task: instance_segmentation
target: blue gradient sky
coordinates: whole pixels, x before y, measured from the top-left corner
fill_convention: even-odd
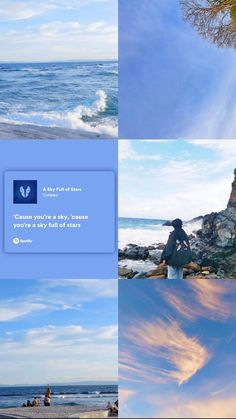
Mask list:
[[[186,221],[198,216],[225,209],[230,196],[231,186],[234,177],[233,173],[236,160],[236,140],[173,141],[167,140],[160,141],[136,140],[121,140],[119,144],[119,215],[123,217],[167,219],[181,218]]]
[[[120,137],[125,139],[140,138],[158,139],[163,138],[235,138],[236,128],[235,107],[236,77],[235,73],[236,53],[234,49],[220,49],[208,41],[201,38],[191,26],[183,21],[179,4],[179,0],[167,0],[163,1],[155,0],[120,0],[120,44],[119,48],[120,54]]]
[[[117,59],[117,48],[118,4],[116,0],[38,0],[37,4],[32,0],[0,0],[0,61],[21,62],[30,61],[87,60]]]
[[[92,381],[102,381],[109,382],[117,380],[117,280],[71,280],[58,280],[0,280],[0,384],[8,385],[21,384],[38,384]]]
[[[194,417],[234,417],[236,401],[235,395],[236,387],[236,360],[235,356],[236,344],[236,316],[235,311],[236,283],[229,281],[197,280],[171,284],[157,281],[120,282],[120,355],[121,417],[159,417],[163,418]]]

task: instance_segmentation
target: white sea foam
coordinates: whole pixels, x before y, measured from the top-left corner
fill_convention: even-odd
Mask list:
[[[171,227],[159,225],[150,225],[150,229],[148,228],[143,229],[141,228],[131,229],[133,228],[119,228],[119,248],[122,249],[130,243],[132,243],[141,246],[147,246],[159,243],[166,243],[168,239],[170,233],[174,229]],[[184,225],[184,229],[188,235],[193,233],[201,228],[201,220],[197,221],[189,222]]]
[[[128,269],[132,269],[133,271],[142,272],[147,272],[155,269],[157,265],[151,261],[149,260],[144,261],[142,260],[132,260],[124,259],[119,262],[119,266],[122,267],[124,267]]]
[[[91,133],[100,136],[117,137],[117,127],[114,121],[108,118],[96,118],[107,109],[107,95],[102,89],[96,92],[97,99],[94,102],[91,107],[81,105],[77,106],[74,110],[66,112],[51,111],[47,112],[39,112],[19,113],[13,114],[8,117],[1,117],[0,122],[19,124],[20,125],[24,124],[51,127],[57,127],[75,129],[83,133]]]

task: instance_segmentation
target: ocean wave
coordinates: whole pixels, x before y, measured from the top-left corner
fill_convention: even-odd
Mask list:
[[[65,112],[54,111],[42,112],[17,113],[4,117],[6,116],[0,118],[1,123],[2,122],[22,125],[24,124],[51,127],[57,127],[75,129],[84,132],[90,132],[99,136],[106,135],[110,137],[117,137],[117,123],[113,119],[103,116],[107,108],[108,97],[105,91],[100,90],[95,93],[97,97],[92,106],[79,105],[74,110]]]
[[[130,228],[132,227],[126,228],[119,228],[119,248],[122,249],[130,243],[135,244],[141,246],[147,246],[159,243],[166,243],[168,239],[170,232],[173,231],[173,228],[168,226],[158,225],[153,224],[148,224],[148,228],[146,224],[144,228],[140,227]],[[189,222],[184,224],[184,228],[187,234],[191,234],[195,232],[201,228],[201,221],[195,221]]]

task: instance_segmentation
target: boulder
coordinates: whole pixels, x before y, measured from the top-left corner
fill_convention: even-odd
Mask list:
[[[136,271],[132,271],[134,270],[123,267],[119,267],[119,277],[124,278],[130,279],[134,278],[134,277],[138,272]]]
[[[199,264],[192,262],[189,263],[189,264],[185,266],[185,269],[190,270],[194,272],[200,272],[201,270],[201,268]]]
[[[146,272],[146,277],[148,278],[152,278],[156,277],[160,278],[161,277],[166,277],[167,275],[167,266],[162,264],[161,263],[158,267],[153,270],[148,272],[147,274]]]
[[[125,259],[125,252],[123,250],[119,249],[118,250],[118,259],[120,260]]]
[[[149,254],[147,247],[137,246],[134,246],[124,249],[124,252],[125,258],[133,260],[145,260],[148,258]]]
[[[163,251],[165,247],[165,244],[163,243],[158,243],[156,247],[158,250],[162,250]]]
[[[152,250],[150,251],[149,252],[149,259],[157,265],[159,265],[161,261],[161,259],[162,251],[160,250]]]
[[[172,221],[166,221],[161,225],[164,226],[171,226],[172,225]]]

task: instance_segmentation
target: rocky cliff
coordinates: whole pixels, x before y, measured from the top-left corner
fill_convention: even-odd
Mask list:
[[[229,201],[226,209],[218,213],[214,212],[203,217],[202,228],[197,233],[197,237],[191,240],[191,245],[193,252],[193,257],[194,261],[202,265],[211,265],[217,270],[220,276],[236,277],[236,169],[234,172],[234,180],[232,184],[232,189]]]
[[[201,221],[201,229],[189,236],[193,255],[193,262],[184,269],[184,276],[190,278],[200,277],[201,278],[232,278],[236,279],[236,168],[234,174],[234,180],[232,184],[232,189],[227,207],[225,210],[198,217],[189,222]],[[124,249],[119,251],[119,259],[120,263],[119,276],[125,278],[165,278],[167,274],[167,268],[160,263],[161,255],[163,249],[165,245],[162,243],[157,243],[152,246],[147,247],[130,244]],[[137,262],[132,269],[127,261],[133,261]]]

